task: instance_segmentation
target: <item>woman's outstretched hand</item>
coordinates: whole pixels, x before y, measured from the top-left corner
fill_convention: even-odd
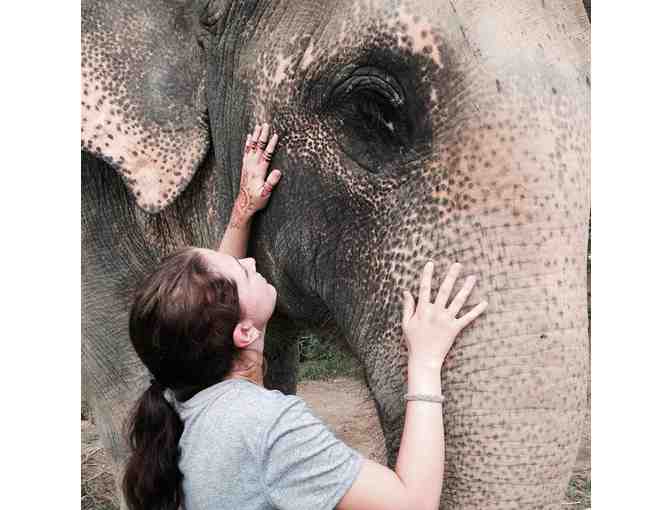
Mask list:
[[[463,286],[447,307],[448,301],[462,267],[458,262],[451,266],[439,289],[435,301],[431,302],[431,287],[433,271],[433,262],[428,262],[424,267],[420,280],[417,308],[410,292],[404,291],[402,327],[410,359],[418,360],[440,367],[453,344],[455,339],[463,329],[481,315],[488,305],[483,300],[468,312],[458,318],[458,314],[467,300],[476,282],[476,276],[468,276]]]
[[[236,227],[248,223],[254,214],[266,206],[273,189],[280,179],[282,174],[279,169],[274,169],[266,176],[279,136],[275,133],[269,140],[270,126],[265,122],[262,126],[256,125],[253,133],[247,135],[244,150],[239,193],[234,205],[230,225]]]

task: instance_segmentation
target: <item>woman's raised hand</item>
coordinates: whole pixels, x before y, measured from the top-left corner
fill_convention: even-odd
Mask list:
[[[269,140],[270,126],[265,122],[262,126],[257,124],[252,134],[247,134],[244,150],[239,193],[234,205],[233,214],[239,222],[248,221],[254,213],[264,208],[267,204],[273,188],[279,181],[282,175],[279,169],[274,169],[266,176],[279,136],[275,133]]]
[[[410,292],[404,291],[402,327],[409,355],[409,360],[420,361],[436,366],[441,366],[456,337],[465,327],[476,319],[487,308],[487,302],[482,301],[467,313],[458,318],[457,316],[475,285],[476,276],[467,277],[466,282],[447,308],[445,308],[456,280],[461,270],[459,262],[452,265],[439,289],[434,303],[431,302],[431,286],[433,270],[433,262],[428,262],[424,267],[420,280],[418,302],[416,308],[414,299]]]

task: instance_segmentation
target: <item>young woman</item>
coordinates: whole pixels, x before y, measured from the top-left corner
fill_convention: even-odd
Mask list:
[[[139,400],[131,419],[129,433],[132,452],[125,473],[123,488],[130,510],[208,510],[212,509],[417,510],[438,508],[444,465],[444,439],[440,368],[457,334],[485,310],[485,301],[456,319],[476,281],[471,276],[446,308],[460,265],[452,265],[433,303],[430,298],[433,265],[428,262],[421,275],[417,305],[409,292],[404,292],[402,327],[408,351],[408,389],[404,429],[395,471],[370,460],[338,440],[298,397],[263,388],[263,359],[265,330],[276,304],[276,291],[256,270],[253,258],[244,258],[253,214],[264,207],[282,174],[276,169],[265,177],[278,137],[269,138],[269,127],[266,123],[247,136],[239,194],[219,250],[188,247],[169,255],[138,289],[130,314],[130,338],[137,353],[154,378]]]

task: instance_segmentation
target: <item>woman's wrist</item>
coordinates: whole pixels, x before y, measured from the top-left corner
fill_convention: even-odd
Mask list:
[[[236,228],[241,228],[250,227],[254,213],[249,207],[249,199],[247,202],[242,195],[239,195],[234,203],[234,205],[229,222],[229,226]]]
[[[422,363],[409,363],[407,379],[407,394],[422,394],[441,395],[441,367],[433,364],[429,365]]]
[[[416,355],[411,354],[408,359],[408,366],[411,367],[412,366],[420,370],[431,371],[440,371],[443,365],[444,361],[439,359],[435,357]]]

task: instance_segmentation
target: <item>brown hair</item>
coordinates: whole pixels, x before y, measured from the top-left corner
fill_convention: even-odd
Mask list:
[[[231,371],[233,361],[239,353],[233,342],[233,331],[240,318],[240,310],[237,288],[235,282],[211,270],[203,254],[192,248],[184,248],[165,258],[155,272],[148,276],[136,292],[129,319],[129,333],[133,347],[154,378],[150,386],[139,399],[131,415],[127,430],[132,453],[127,463],[122,487],[130,510],[177,510],[182,501],[181,483],[183,476],[178,467],[179,455],[178,445],[184,426],[176,410],[163,396],[164,388],[171,388],[179,400],[185,400],[202,389],[219,382]]]

